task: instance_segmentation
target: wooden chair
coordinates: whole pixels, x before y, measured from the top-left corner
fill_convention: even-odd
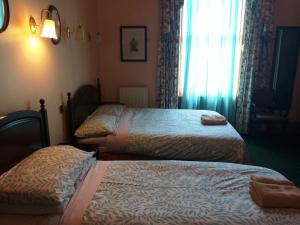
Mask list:
[[[252,102],[250,112],[250,134],[253,136],[265,134],[267,135],[276,134],[281,134],[281,135],[285,133],[288,121],[287,117],[288,109],[279,109],[276,107],[274,107],[273,100],[273,91],[270,89],[263,89],[259,90],[255,90],[252,98]]]

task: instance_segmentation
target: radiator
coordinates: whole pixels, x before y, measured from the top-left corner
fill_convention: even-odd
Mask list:
[[[127,105],[125,106],[134,107],[138,107],[143,108],[148,107],[148,88],[142,87],[143,88],[132,87],[130,88],[120,88],[120,103]]]

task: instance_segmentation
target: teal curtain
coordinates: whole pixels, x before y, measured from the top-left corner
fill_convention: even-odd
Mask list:
[[[202,109],[213,110],[218,112],[227,117],[230,122],[234,123],[235,117],[235,104],[237,88],[239,69],[241,30],[243,10],[243,0],[188,0],[184,3],[182,24],[181,71],[185,79],[182,84],[183,94],[183,101],[182,108]]]

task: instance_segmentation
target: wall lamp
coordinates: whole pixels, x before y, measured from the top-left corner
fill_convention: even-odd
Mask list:
[[[51,19],[50,18],[50,11],[46,9],[43,9],[41,12],[41,20],[40,24],[37,24],[34,18],[31,16],[29,20],[29,24],[31,32],[34,34],[37,32],[39,26],[41,30],[40,33],[40,35],[41,37],[57,39],[55,24],[55,21]]]

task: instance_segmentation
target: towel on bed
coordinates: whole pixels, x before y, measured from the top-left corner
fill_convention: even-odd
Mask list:
[[[226,125],[227,123],[227,121],[225,117],[221,115],[207,115],[203,114],[202,116],[201,114],[201,121],[203,125]]]
[[[294,187],[294,183],[291,181],[286,179],[282,179],[275,177],[265,176],[255,175],[251,175],[250,179],[253,181],[263,183],[270,184],[287,185],[293,185]]]
[[[254,181],[250,181],[250,194],[252,198],[256,204],[262,207],[271,208],[299,208],[300,210],[300,189],[293,185],[284,185],[274,184],[262,183]]]

